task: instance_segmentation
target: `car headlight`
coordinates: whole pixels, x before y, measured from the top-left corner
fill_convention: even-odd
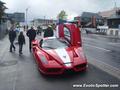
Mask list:
[[[79,53],[82,58],[85,59],[86,59],[85,55],[83,51],[80,51]]]
[[[48,62],[45,56],[41,55],[40,57],[41,61],[45,64],[48,64]]]
[[[48,64],[48,62],[47,58],[43,55],[39,53],[38,54],[38,55],[40,59],[42,62],[42,63],[47,64]]]

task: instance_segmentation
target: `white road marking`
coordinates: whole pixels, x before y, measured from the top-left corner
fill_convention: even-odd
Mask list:
[[[111,42],[107,44],[114,45],[120,45],[120,43],[116,43],[118,42],[114,43],[116,42]]]
[[[83,40],[96,40],[93,38],[89,38],[83,37]]]
[[[95,46],[88,44],[84,44],[85,46],[89,46],[95,48],[105,51],[109,52],[112,51],[104,48],[103,48]]]

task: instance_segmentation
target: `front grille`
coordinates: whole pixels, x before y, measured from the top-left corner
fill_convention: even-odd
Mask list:
[[[73,73],[74,72],[73,69],[66,69],[64,73]]]
[[[84,64],[80,64],[74,67],[77,69],[80,69],[86,67],[86,63],[82,63]]]
[[[58,72],[59,72],[63,69],[59,68],[51,68],[47,69],[47,72],[51,73]]]

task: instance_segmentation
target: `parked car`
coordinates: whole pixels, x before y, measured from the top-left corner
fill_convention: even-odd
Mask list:
[[[32,46],[33,54],[35,58],[36,62],[38,65],[39,70],[44,74],[48,74],[46,75],[52,74],[50,75],[62,74],[67,71],[80,72],[78,71],[86,70],[87,65],[87,61],[82,48],[82,42],[80,36],[81,38],[80,30],[78,26],[73,23],[65,23],[67,24],[62,24],[58,26],[59,28],[59,38],[55,37],[47,37],[40,40],[35,40],[32,42]]]

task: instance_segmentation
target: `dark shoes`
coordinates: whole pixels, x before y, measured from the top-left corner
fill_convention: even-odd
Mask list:
[[[19,52],[19,54],[24,54],[21,52]]]
[[[12,52],[12,50],[8,51],[11,52]],[[14,50],[15,51],[16,51],[15,47]]]
[[[12,52],[12,50],[8,51],[11,52]]]

